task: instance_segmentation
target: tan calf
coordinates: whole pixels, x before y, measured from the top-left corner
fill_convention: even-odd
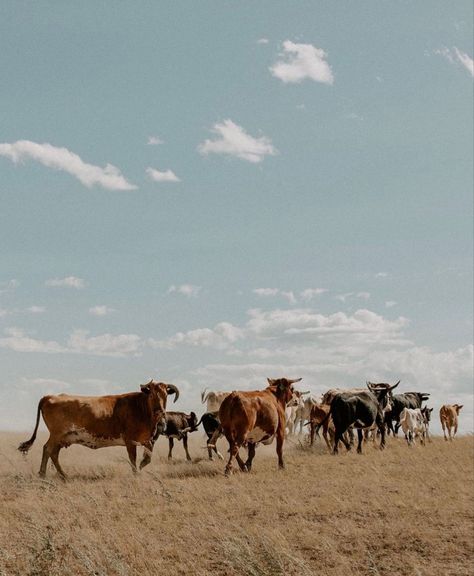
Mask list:
[[[443,432],[445,440],[448,440],[446,433],[447,430],[449,437],[449,439],[452,440],[456,434],[458,429],[458,417],[459,413],[463,406],[464,405],[453,404],[455,405],[443,405],[440,410],[440,419]],[[454,429],[453,433],[450,432]]]

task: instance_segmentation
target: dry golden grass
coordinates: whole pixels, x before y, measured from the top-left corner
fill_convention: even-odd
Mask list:
[[[473,547],[473,451],[474,437],[461,437],[449,444],[438,438],[425,447],[408,448],[402,440],[390,441],[384,453],[367,445],[363,456],[352,453],[332,457],[319,445],[312,450],[295,442],[288,442],[285,449],[287,470],[278,472],[274,446],[258,448],[252,473],[223,477],[224,463],[205,461],[204,440],[200,432],[193,434],[190,450],[195,462],[185,463],[182,445],[175,445],[175,463],[166,462],[167,440],[161,439],[151,465],[136,476],[131,473],[124,448],[93,450],[75,446],[61,452],[62,465],[71,478],[64,484],[50,466],[45,481],[37,477],[44,437],[39,437],[26,459],[16,449],[17,444],[30,435],[6,434],[0,435],[0,576],[119,575],[265,575],[369,575],[458,576],[474,574]]]

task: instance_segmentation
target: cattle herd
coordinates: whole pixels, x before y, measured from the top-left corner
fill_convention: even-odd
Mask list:
[[[268,379],[267,388],[258,391],[218,392],[203,390],[201,399],[207,410],[199,420],[194,412],[189,413],[166,411],[167,397],[173,394],[175,403],[180,393],[175,385],[152,381],[140,386],[140,391],[117,395],[99,396],[51,395],[43,397],[38,404],[35,429],[31,438],[20,444],[19,450],[26,455],[35,440],[41,415],[50,433],[44,448],[39,473],[43,478],[50,458],[62,480],[67,478],[59,462],[59,451],[75,443],[95,449],[110,446],[125,446],[133,469],[137,470],[137,447],[143,447],[143,456],[139,466],[140,470],[150,462],[154,446],[160,435],[168,436],[170,460],[175,439],[183,442],[187,460],[191,461],[188,446],[188,433],[196,431],[201,423],[207,436],[208,459],[213,460],[213,453],[223,459],[215,443],[223,435],[229,443],[228,459],[224,474],[231,474],[234,458],[242,471],[250,471],[258,443],[269,444],[275,440],[279,467],[284,469],[283,446],[286,437],[309,426],[310,445],[321,430],[328,449],[337,455],[340,441],[349,451],[354,443],[354,429],[357,433],[357,452],[361,454],[364,441],[380,439],[380,449],[384,448],[387,434],[396,435],[401,427],[409,446],[414,444],[417,437],[423,445],[428,438],[432,409],[421,405],[429,399],[429,393],[411,392],[392,394],[401,381],[393,385],[367,382],[365,388],[341,389],[330,389],[318,400],[308,392],[297,391],[293,386],[302,379]],[[458,415],[463,405],[442,405],[440,412],[440,419],[445,440],[453,440],[458,428]],[[241,448],[246,448],[247,457],[244,462],[240,453]]]

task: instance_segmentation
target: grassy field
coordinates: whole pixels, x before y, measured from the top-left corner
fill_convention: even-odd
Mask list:
[[[296,441],[289,441],[285,448],[287,470],[278,472],[274,446],[258,448],[252,474],[237,473],[228,479],[223,476],[224,463],[207,461],[201,432],[191,435],[192,464],[185,461],[181,443],[175,446],[175,462],[168,463],[166,457],[167,441],[161,438],[151,466],[133,476],[123,447],[93,451],[77,445],[61,452],[62,463],[71,480],[61,483],[51,466],[44,481],[37,477],[44,437],[39,437],[26,459],[15,447],[30,434],[0,434],[0,576],[85,575],[109,576],[114,575],[273,575],[369,575],[458,576],[474,574],[474,502],[473,437],[461,437],[450,444],[438,438],[425,447],[408,448],[402,439],[390,441],[384,453],[368,445],[363,456],[346,452],[335,458],[325,452],[320,443],[312,449]]]

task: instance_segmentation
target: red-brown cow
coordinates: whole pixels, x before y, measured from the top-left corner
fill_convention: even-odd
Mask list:
[[[229,443],[230,456],[225,471],[228,476],[232,469],[232,461],[235,456],[241,471],[250,471],[255,453],[256,443],[270,444],[276,436],[276,445],[279,467],[284,468],[282,451],[285,434],[285,406],[294,394],[292,384],[300,381],[301,379],[292,380],[284,378],[278,379],[267,379],[269,385],[265,390],[246,392],[233,392],[223,400],[219,412],[219,419],[221,423],[221,428]],[[245,463],[239,455],[239,448],[246,443],[248,448],[248,457]]]
[[[450,440],[453,440],[457,432],[458,428],[458,419],[459,413],[463,406],[464,405],[454,404],[452,405],[443,405],[440,409],[440,419],[442,427],[445,440],[448,440],[446,433],[446,429]]]
[[[139,445],[144,446],[144,455],[139,467],[142,468],[150,462],[153,448],[153,439],[156,434],[164,430],[166,425],[165,413],[168,394],[175,394],[175,402],[179,396],[179,389],[171,384],[159,383],[152,380],[141,387],[141,391],[118,395],[98,396],[73,396],[64,394],[46,396],[41,399],[38,405],[36,424],[32,437],[17,448],[26,454],[35,440],[41,414],[50,433],[50,437],[44,446],[42,460],[39,472],[40,477],[45,476],[48,459],[50,458],[61,478],[65,480],[66,476],[59,463],[58,458],[60,449],[75,444],[80,444],[94,449],[111,446],[125,446],[133,468],[136,472],[136,452]]]

